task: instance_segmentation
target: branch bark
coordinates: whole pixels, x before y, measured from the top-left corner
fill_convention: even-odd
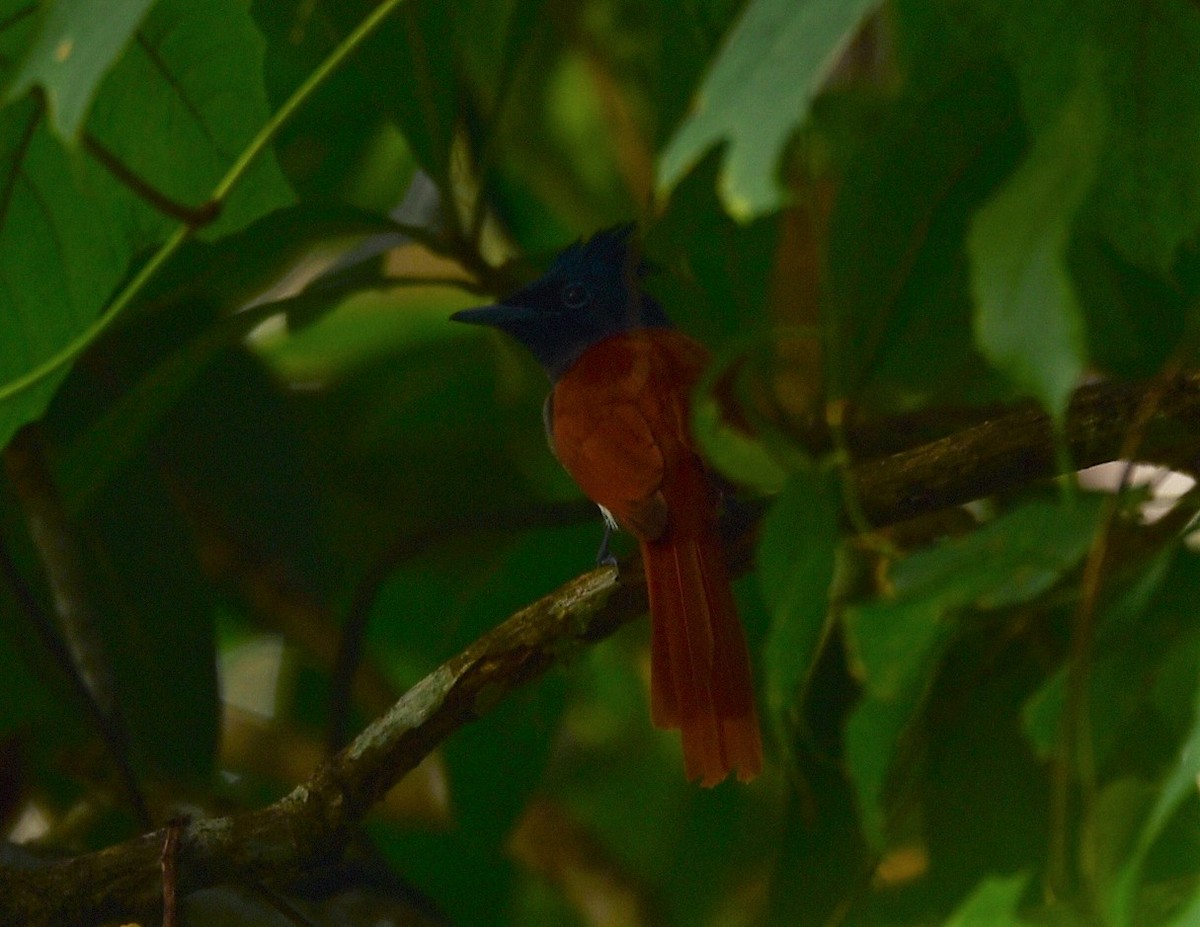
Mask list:
[[[606,567],[584,574],[504,622],[422,680],[350,744],[279,802],[252,812],[191,823],[178,835],[178,894],[226,882],[292,876],[335,858],[359,821],[401,777],[458,728],[481,717],[504,698],[580,648],[596,642],[645,611],[644,579],[637,564],[623,564],[620,573]],[[863,510],[874,524],[883,525],[1014,488],[1055,474],[1051,423],[1035,406],[1024,406],[990,414],[955,434],[852,467],[849,475]],[[57,862],[33,871],[0,870],[0,921],[46,927],[149,916],[161,905],[159,862],[166,831],[154,832],[101,851]],[[1142,400],[1143,388],[1135,384],[1099,384],[1078,391],[1063,434],[1077,468],[1113,460]],[[1165,388],[1153,419],[1147,423],[1141,454],[1146,459],[1190,470],[1200,447],[1200,378],[1179,378]],[[748,563],[754,534],[752,525],[733,540],[731,562],[738,572]],[[851,437],[851,446],[865,446],[878,437],[865,427]]]
[[[640,571],[630,566],[619,578],[614,568],[602,568],[583,575],[509,619],[423,679],[351,743],[282,800],[254,812],[193,822],[179,832],[176,845],[177,889],[179,896],[217,884],[294,875],[335,858],[359,821],[399,779],[459,727],[483,716],[515,689],[532,680],[573,651],[606,636],[646,609]],[[148,917],[161,907],[160,860],[166,829],[105,849],[29,871],[0,870],[0,922],[45,927]]]

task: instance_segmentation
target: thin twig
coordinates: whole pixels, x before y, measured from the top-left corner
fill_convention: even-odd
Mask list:
[[[1095,806],[1096,779],[1091,730],[1091,668],[1097,610],[1112,532],[1132,467],[1146,438],[1146,431],[1171,390],[1181,382],[1184,355],[1191,351],[1176,351],[1156,379],[1148,385],[1124,431],[1117,459],[1126,463],[1119,488],[1104,500],[1097,528],[1085,561],[1080,586],[1080,596],[1072,625],[1064,707],[1060,725],[1060,737],[1051,772],[1051,821],[1046,884],[1048,897],[1061,897],[1068,889],[1069,854],[1068,827],[1071,805],[1072,770],[1077,772],[1080,785],[1080,817],[1086,820]],[[1079,868],[1092,910],[1098,910],[1098,864],[1086,840],[1079,852]]]

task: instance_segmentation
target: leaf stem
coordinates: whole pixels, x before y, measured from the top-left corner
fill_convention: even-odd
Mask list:
[[[280,130],[312,95],[404,0],[383,0],[326,58],[300,85],[260,129],[215,187],[208,201],[219,206],[242,179],[254,162],[273,141]],[[148,282],[190,236],[193,229],[184,222],[171,234],[117,295],[107,309],[79,335],[50,357],[26,373],[0,386],[0,403],[25,391],[47,378],[78,356],[124,312]]]

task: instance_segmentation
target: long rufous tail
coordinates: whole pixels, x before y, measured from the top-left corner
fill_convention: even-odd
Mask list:
[[[735,604],[722,550],[714,526],[705,526],[697,533],[682,537],[668,535],[641,544],[649,595],[652,626],[651,711],[656,727],[680,729],[687,777],[709,788],[724,780],[732,770],[740,781],[748,782],[762,771],[762,748],[747,649]]]

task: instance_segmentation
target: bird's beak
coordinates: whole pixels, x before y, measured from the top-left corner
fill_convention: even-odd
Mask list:
[[[486,325],[504,329],[516,324],[528,321],[531,316],[530,310],[519,306],[512,306],[502,303],[462,310],[450,315],[450,320],[471,324]]]

